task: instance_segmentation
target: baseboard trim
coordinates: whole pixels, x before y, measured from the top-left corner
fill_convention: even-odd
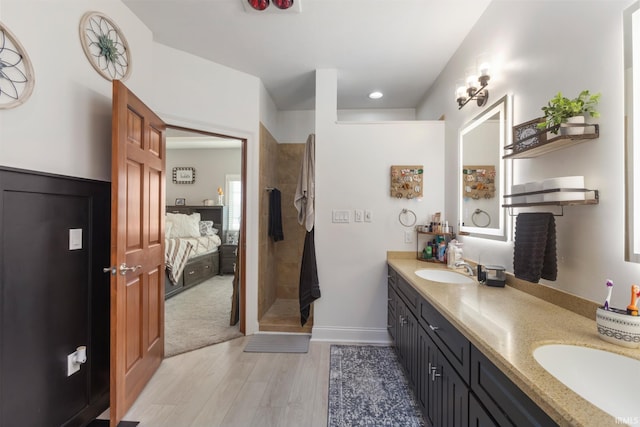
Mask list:
[[[392,341],[386,328],[359,328],[337,327],[333,327],[313,326],[311,341],[341,342],[358,343],[364,343],[384,345],[391,345]]]

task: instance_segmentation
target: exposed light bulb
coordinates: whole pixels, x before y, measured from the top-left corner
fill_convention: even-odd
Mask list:
[[[270,3],[269,0],[247,0],[253,9],[261,11],[264,10],[268,7]]]
[[[294,0],[273,0],[273,4],[280,9],[287,9],[293,6]]]

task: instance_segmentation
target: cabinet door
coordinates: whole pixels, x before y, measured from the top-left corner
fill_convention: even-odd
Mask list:
[[[404,322],[404,326],[406,334],[406,349],[405,360],[408,377],[411,387],[414,391],[417,383],[418,371],[417,367],[418,355],[418,323],[416,318],[407,307],[406,314],[406,321]]]
[[[397,318],[397,302],[398,298],[390,283],[388,286],[388,311],[387,328],[390,335],[394,344],[396,344]]]
[[[396,348],[399,360],[406,372],[407,368],[407,358],[408,350],[407,346],[408,340],[408,332],[406,327],[407,321],[408,309],[402,300],[398,299],[396,307],[396,315],[397,319],[396,328]]]
[[[439,380],[441,381],[442,403],[441,419],[439,425],[445,427],[462,427],[468,425],[468,408],[469,390],[467,386],[444,356],[440,353],[439,365],[438,367],[440,375]]]
[[[469,427],[500,427],[486,411],[478,401],[473,393],[469,393]]]
[[[431,377],[432,369],[436,360],[435,354],[438,350],[433,341],[422,327],[418,327],[418,357],[417,361],[418,377],[416,388],[416,397],[420,405],[426,420],[429,425],[435,425],[434,420],[435,404],[432,393],[434,388]]]
[[[558,425],[481,352],[476,347],[472,346],[471,351],[471,388],[478,399],[500,426],[526,427],[551,426]]]

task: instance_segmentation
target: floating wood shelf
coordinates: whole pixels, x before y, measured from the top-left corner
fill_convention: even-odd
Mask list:
[[[501,158],[506,159],[511,159],[534,158],[554,151],[572,146],[599,137],[599,124],[572,124],[571,127],[585,127],[585,133],[577,135],[561,135],[548,139],[546,137],[548,132],[552,130],[558,131],[559,126],[549,129],[545,129],[534,133],[514,143],[504,147],[505,150],[511,150]],[[527,141],[535,141],[531,145],[526,146]],[[517,150],[524,145],[525,147]]]

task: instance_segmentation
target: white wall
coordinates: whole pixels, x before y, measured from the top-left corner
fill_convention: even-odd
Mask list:
[[[1,7],[2,20],[24,47],[33,64],[35,76],[35,89],[27,102],[13,109],[1,111],[0,142],[0,165],[100,180],[109,180],[111,151],[111,83],[100,76],[88,62],[81,47],[78,28],[81,17],[88,10],[102,11],[116,21],[125,34],[133,54],[133,74],[125,83],[143,99],[150,95],[152,87],[147,76],[151,73],[150,49],[153,36],[120,1],[81,1],[3,0]]]
[[[514,124],[522,123],[542,115],[540,108],[558,91],[573,97],[585,88],[602,94],[600,105],[600,138],[535,159],[513,161],[514,182],[518,183],[556,176],[584,175],[586,187],[600,190],[600,205],[564,208],[564,217],[556,217],[559,277],[556,282],[543,282],[568,292],[599,302],[605,298],[605,281],[610,277],[616,284],[613,301],[616,306],[627,306],[629,285],[638,281],[640,265],[624,262],[623,63],[622,12],[632,1],[557,1],[553,2],[525,1],[517,2],[494,0],[457,51],[418,110],[417,117],[424,119],[446,116],[446,164],[456,165],[458,129],[482,110],[471,103],[459,111],[453,96],[455,83],[474,62],[479,53],[490,53],[493,57],[494,72],[489,85],[490,103],[506,93],[514,94]],[[463,237],[466,257],[489,264],[502,264],[512,271],[513,244]],[[453,212],[457,206],[455,186],[457,169],[453,167],[446,169],[446,210]]]
[[[403,227],[397,218],[403,208],[412,209],[421,223],[431,214],[444,209],[444,192],[442,181],[445,170],[443,162],[444,148],[444,122],[429,121],[365,123],[364,122],[336,122],[337,76],[336,70],[316,70],[316,212],[315,235],[318,272],[322,297],[314,303],[314,317],[313,338],[321,340],[387,341],[386,318],[387,293],[386,254],[388,250],[416,251],[416,243],[404,244],[404,232],[411,229]],[[421,200],[397,199],[390,197],[390,165],[423,164],[425,172],[425,194]],[[332,210],[349,210],[352,220],[349,224],[332,223]],[[354,209],[372,210],[372,222],[353,222]]]
[[[265,117],[276,117],[273,103],[257,78],[153,42],[152,33],[118,0],[2,0],[0,14],[3,23],[16,35],[27,51],[34,65],[36,82],[33,94],[25,104],[13,109],[0,111],[0,165],[5,166],[100,180],[110,181],[112,84],[98,75],[88,62],[82,50],[78,34],[79,19],[88,9],[103,12],[115,21],[125,34],[133,56],[133,72],[125,84],[169,124],[203,130],[247,140],[247,219],[246,224],[247,334],[257,331],[257,294],[258,148],[259,123],[262,105]]]
[[[217,188],[221,187],[225,192],[226,182],[225,177],[230,174],[241,175],[241,149],[175,149],[167,150],[166,167],[166,200],[168,205],[173,205],[176,198],[186,198],[187,205],[202,205],[204,199],[213,199],[217,204]],[[194,167],[196,171],[196,181],[192,184],[174,184],[172,178],[173,167]],[[227,205],[228,200],[224,199]]]

